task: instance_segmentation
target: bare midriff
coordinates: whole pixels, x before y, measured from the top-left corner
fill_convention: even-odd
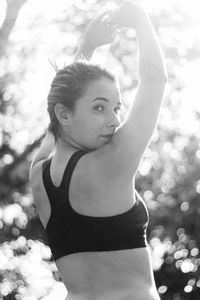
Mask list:
[[[61,258],[56,261],[57,266],[63,281],[67,289],[68,293],[66,300],[148,300],[160,300],[155,284],[151,262],[150,251],[148,247],[144,248],[140,248],[116,251],[96,252],[86,252],[70,254]]]

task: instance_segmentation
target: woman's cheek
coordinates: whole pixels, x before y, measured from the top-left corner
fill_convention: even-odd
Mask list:
[[[103,123],[106,121],[106,117],[105,114],[102,113],[102,114],[97,115],[96,120],[100,123],[102,124]]]

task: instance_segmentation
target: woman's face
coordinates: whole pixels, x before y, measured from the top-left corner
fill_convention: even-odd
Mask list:
[[[121,107],[120,93],[115,83],[108,79],[105,78],[90,82],[86,88],[83,96],[79,99],[76,102],[74,110],[71,114],[69,125],[68,130],[67,128],[68,135],[72,141],[80,147],[85,148],[89,150],[94,150],[99,148],[103,146],[110,141],[117,128],[120,124],[120,105]]]

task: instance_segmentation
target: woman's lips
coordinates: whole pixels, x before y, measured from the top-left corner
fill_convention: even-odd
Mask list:
[[[110,134],[106,135],[100,135],[103,137],[108,138],[112,138],[114,134]]]

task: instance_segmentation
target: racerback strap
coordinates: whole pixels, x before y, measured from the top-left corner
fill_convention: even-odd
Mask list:
[[[63,175],[61,183],[59,187],[61,189],[65,189],[66,191],[66,187],[68,190],[68,188],[73,171],[77,163],[82,156],[88,152],[81,150],[79,150],[74,153],[73,153],[68,162]]]

